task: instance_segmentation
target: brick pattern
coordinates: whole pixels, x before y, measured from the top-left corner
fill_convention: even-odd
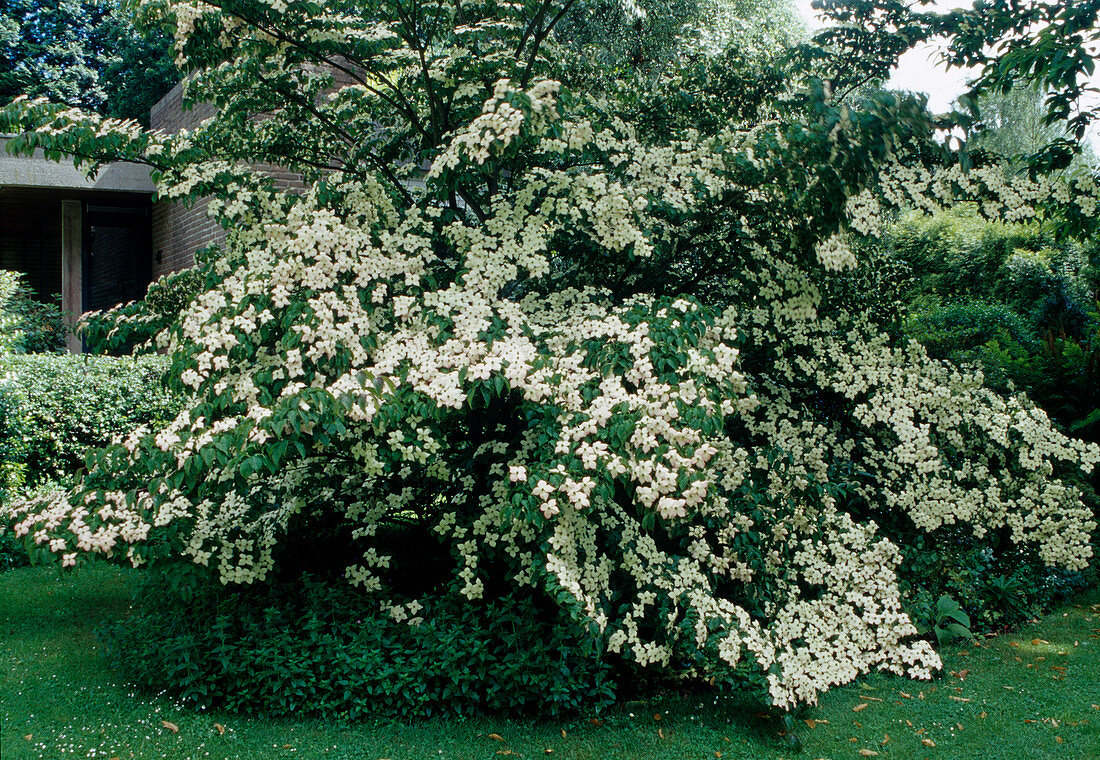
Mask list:
[[[154,278],[192,266],[195,252],[210,245],[224,243],[225,231],[207,215],[208,200],[203,199],[188,207],[178,203],[158,202],[154,204],[152,218],[153,255],[152,274]],[[182,109],[182,84],[175,87],[151,109],[150,127],[170,134],[195,126],[203,120],[215,114],[215,110],[210,104],[197,104],[188,111]],[[284,189],[305,189],[300,175],[271,164],[261,163],[254,166],[275,178],[277,186]],[[348,76],[336,71],[341,85]]]
[[[154,279],[169,273],[193,266],[195,250],[224,241],[225,232],[206,215],[208,201],[202,200],[189,207],[179,203],[159,201],[154,204],[152,215],[152,275]],[[182,108],[183,87],[181,82],[150,109],[150,128],[172,134],[193,126],[216,113],[210,104],[197,104],[187,111]]]

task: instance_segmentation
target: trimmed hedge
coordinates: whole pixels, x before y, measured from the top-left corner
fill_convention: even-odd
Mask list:
[[[164,357],[117,357],[39,354],[35,355],[12,355],[0,359],[0,408],[5,418],[0,427],[0,453],[5,456],[6,470],[16,463],[22,471],[22,486],[33,488],[49,483],[68,485],[83,468],[85,454],[89,448],[102,446],[142,424],[154,424],[174,418],[181,407],[180,400],[167,390],[161,381],[168,362]]]

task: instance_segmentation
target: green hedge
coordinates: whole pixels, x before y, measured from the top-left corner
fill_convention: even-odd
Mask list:
[[[7,468],[20,467],[24,487],[34,488],[47,483],[69,484],[83,467],[85,454],[89,448],[103,446],[117,436],[126,435],[139,425],[171,420],[180,410],[180,400],[167,391],[162,381],[167,360],[158,356],[142,358],[39,354],[35,355],[11,355],[0,359],[0,413],[4,418],[0,425],[0,456],[4,456]]]

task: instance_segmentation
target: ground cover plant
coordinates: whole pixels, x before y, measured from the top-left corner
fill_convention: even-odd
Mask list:
[[[1093,174],[1060,179],[1042,172],[1072,158],[1073,144],[1063,140],[1034,155],[1029,175],[935,138],[974,116],[930,117],[920,98],[863,89],[912,42],[947,33],[953,56],[985,67],[977,90],[1026,72],[1052,90],[1048,112],[1080,140],[1094,113],[1079,101],[1100,4],[1038,4],[1030,16],[985,8],[943,16],[889,2],[828,2],[842,26],[789,54],[764,45],[703,52],[690,43],[659,67],[626,65],[603,77],[573,66],[572,37],[553,33],[574,2],[333,3],[221,0],[211,3],[145,2],[142,12],[175,27],[178,65],[193,71],[187,97],[216,105],[218,117],[170,136],[41,101],[17,100],[0,118],[17,151],[42,147],[91,167],[116,156],[154,166],[163,198],[213,197],[210,207],[229,232],[226,249],[204,258],[195,298],[150,344],[169,352],[171,387],[192,400],[169,425],[143,427],[92,456],[90,470],[71,493],[23,501],[8,511],[16,533],[69,568],[99,556],[156,570],[179,598],[211,602],[210,620],[248,627],[256,618],[218,616],[219,604],[281,612],[263,600],[287,582],[353,586],[364,614],[331,641],[384,639],[402,625],[416,660],[435,650],[433,615],[470,620],[505,609],[537,625],[528,650],[533,673],[551,667],[562,640],[577,640],[570,669],[678,679],[736,690],[783,712],[817,700],[822,692],[877,669],[927,680],[943,663],[905,607],[919,601],[930,564],[962,546],[1003,565],[1018,559],[1075,573],[1088,567],[1095,519],[1081,492],[1100,448],[1062,434],[1027,398],[992,392],[978,373],[935,358],[891,327],[896,309],[857,258],[857,241],[882,229],[884,209],[974,202],[984,215],[1012,221],[1050,215],[1064,236],[1094,233],[1100,189]],[[245,704],[232,655],[195,662],[188,674],[121,637],[143,682],[211,704]],[[189,651],[186,604],[163,610],[166,644]],[[261,160],[303,173],[306,191],[286,191],[250,164]],[[150,322],[138,311],[124,309],[106,339],[123,345]],[[606,696],[563,678],[562,704]],[[442,678],[415,707],[446,704],[453,679]],[[341,685],[366,687],[375,661],[366,656]],[[620,11],[643,23],[646,7],[628,1]],[[1054,36],[1030,31],[1043,18]]]
[[[454,718],[401,721],[374,718],[359,722],[248,716],[217,710],[197,711],[170,698],[141,695],[108,666],[95,632],[105,615],[124,616],[140,583],[138,572],[99,565],[59,578],[51,568],[33,568],[0,575],[0,721],[0,755],[9,760],[79,757],[256,759],[301,757],[486,760],[503,757],[630,760],[732,757],[750,760],[793,760],[798,757],[858,760],[860,750],[875,751],[882,760],[923,760],[934,757],[1054,760],[1088,758],[1100,744],[1100,625],[1100,597],[1094,592],[1009,635],[943,650],[945,671],[929,684],[882,676],[868,677],[824,695],[819,705],[799,714],[796,730],[804,749],[796,755],[779,734],[781,724],[738,696],[707,687],[680,692],[650,693],[603,710],[555,719]]]

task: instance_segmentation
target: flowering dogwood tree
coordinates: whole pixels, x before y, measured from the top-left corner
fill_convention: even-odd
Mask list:
[[[18,147],[71,155],[90,167],[119,156],[156,167],[161,198],[212,197],[211,211],[229,231],[226,250],[206,262],[200,291],[178,321],[154,338],[172,357],[171,382],[194,401],[165,429],[141,429],[97,455],[76,492],[15,505],[14,528],[70,566],[96,554],[139,564],[185,558],[228,584],[264,583],[325,532],[348,551],[342,575],[393,619],[419,625],[422,594],[445,588],[472,601],[518,591],[552,597],[622,660],[701,678],[736,678],[782,709],[816,700],[819,692],[877,668],[926,679],[941,663],[904,613],[897,573],[900,552],[886,525],[922,533],[961,525],[977,539],[999,532],[1052,565],[1080,569],[1089,561],[1093,518],[1074,483],[1100,460],[1100,450],[1061,435],[1031,403],[984,390],[981,376],[930,359],[918,345],[899,343],[874,315],[874,295],[859,285],[858,239],[877,234],[886,208],[974,201],[987,216],[1023,220],[1051,210],[1079,227],[1095,218],[1100,191],[1094,179],[1008,178],[996,165],[970,166],[934,139],[936,123],[916,98],[884,94],[853,103],[762,49],[685,56],[674,65],[593,91],[574,90],[552,28],[574,2],[234,0],[150,1],[142,10],[175,24],[178,64],[191,71],[189,98],[215,104],[217,117],[171,136],[37,101],[22,101],[5,113]],[[421,526],[423,541],[397,550],[450,558],[439,587],[408,590],[390,571],[395,556],[379,535],[394,522]],[[258,161],[302,172],[305,190],[278,188]]]

